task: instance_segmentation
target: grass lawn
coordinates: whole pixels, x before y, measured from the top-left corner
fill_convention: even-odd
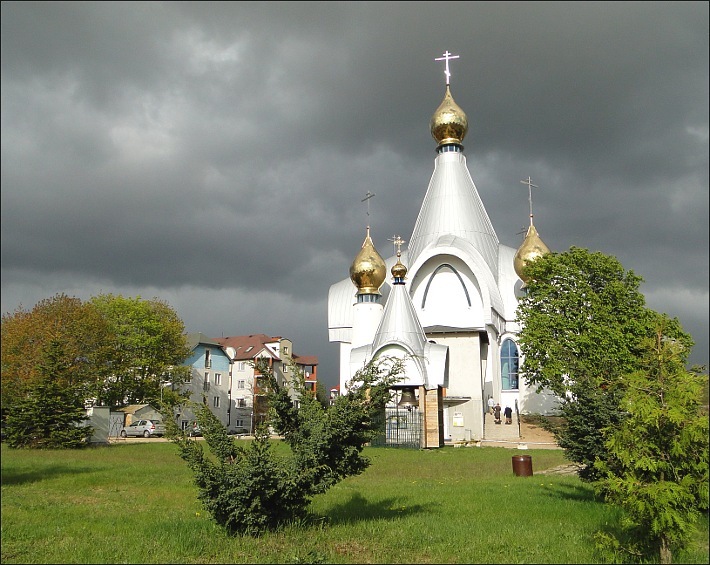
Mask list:
[[[503,448],[449,448],[426,451],[371,448],[365,449],[373,464],[362,475],[345,480],[312,502],[312,522],[255,538],[227,536],[201,507],[190,472],[171,443],[120,444],[77,451],[41,451],[13,450],[2,444],[2,563],[601,563],[604,559],[595,552],[592,536],[596,530],[616,524],[618,511],[596,500],[590,487],[573,476],[542,475],[538,472],[565,462],[561,450],[526,450],[533,457],[533,477],[513,476],[511,458],[521,452]],[[708,563],[707,520],[700,527],[693,549],[674,557],[674,562]]]

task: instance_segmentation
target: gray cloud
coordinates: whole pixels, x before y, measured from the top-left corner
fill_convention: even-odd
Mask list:
[[[465,143],[469,167],[501,241],[516,247],[527,224],[527,190],[518,182],[529,175],[540,187],[534,194],[535,223],[547,245],[560,252],[574,245],[614,255],[645,279],[644,288],[650,307],[678,317],[697,342],[692,361],[708,364],[708,5],[700,2],[620,3],[513,2],[435,3],[56,3],[2,2],[2,312],[63,292],[87,298],[103,291],[164,298],[181,314],[189,330],[218,336],[260,332],[286,335],[295,341],[297,353],[318,355],[326,382],[336,382],[337,347],[327,342],[326,300],[329,286],[345,277],[370,223],[379,252],[390,255],[389,237],[410,235],[434,165],[434,144],[428,132],[429,118],[443,96],[443,67],[432,60],[447,49],[462,56],[452,64],[452,91],[471,123]],[[368,217],[362,199],[368,190],[375,193]]]

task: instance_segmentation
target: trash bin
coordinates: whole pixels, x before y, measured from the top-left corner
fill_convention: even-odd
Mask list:
[[[519,476],[533,476],[532,463],[532,457],[529,455],[517,455],[512,457],[512,463],[513,471],[514,475]]]

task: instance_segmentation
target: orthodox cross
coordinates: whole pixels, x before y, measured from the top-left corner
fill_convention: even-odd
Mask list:
[[[434,59],[436,61],[440,61],[445,60],[445,67],[446,85],[449,86],[450,82],[450,78],[451,74],[449,70],[449,60],[459,58],[459,55],[453,55],[447,50],[442,57]]]
[[[367,216],[371,215],[370,214],[370,199],[375,196],[375,194],[370,192],[369,189],[366,194],[365,198],[362,199],[361,202],[367,202]]]
[[[401,257],[401,245],[407,242],[398,235],[396,235],[392,237],[394,238],[390,238],[389,241],[392,241],[395,247],[397,257]]]
[[[538,186],[533,184],[530,177],[525,180],[521,180],[520,183],[528,186],[529,194],[529,205],[530,213],[529,211],[530,221],[530,225],[533,225],[533,221],[532,198],[532,188],[539,188]]]

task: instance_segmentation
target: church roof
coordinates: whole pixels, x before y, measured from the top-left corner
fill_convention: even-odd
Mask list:
[[[395,283],[392,287],[390,294],[384,308],[383,316],[374,338],[373,347],[375,351],[388,343],[399,343],[405,345],[414,355],[423,355],[427,339],[405,285]]]
[[[498,273],[498,253],[499,241],[497,236],[466,165],[466,157],[460,152],[439,152],[435,162],[435,168],[408,246],[410,264],[414,264],[421,253],[443,235],[452,235],[469,242],[481,253],[491,272]]]

